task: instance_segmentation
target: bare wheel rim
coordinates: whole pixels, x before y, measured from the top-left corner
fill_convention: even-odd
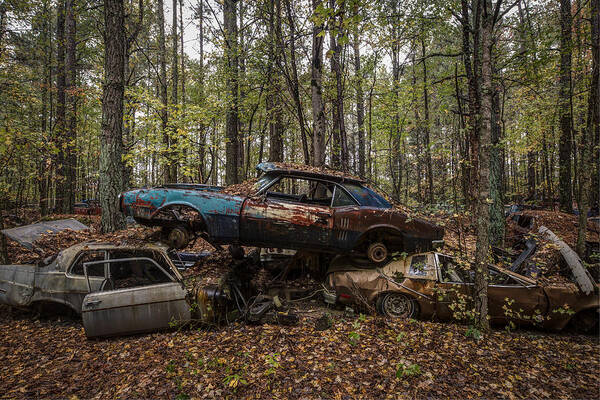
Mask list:
[[[389,316],[397,318],[409,318],[413,316],[415,307],[413,301],[405,295],[397,294],[387,294],[383,300],[382,308],[384,313]]]
[[[385,245],[381,243],[374,243],[369,246],[368,252],[368,256],[371,261],[378,263],[385,261],[387,258],[388,253]]]

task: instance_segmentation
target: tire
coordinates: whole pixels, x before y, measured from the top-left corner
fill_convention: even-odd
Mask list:
[[[418,304],[414,299],[406,295],[399,293],[387,293],[378,297],[376,307],[378,312],[388,317],[404,319],[416,318],[418,314]]]
[[[170,247],[176,249],[183,249],[189,244],[190,240],[190,236],[191,236],[189,231],[186,227],[182,226],[177,226],[169,231],[167,235],[167,242]]]
[[[378,242],[374,242],[376,243],[371,243],[368,247],[367,251],[367,255],[370,261],[377,264],[382,264],[387,260],[389,256],[389,252],[387,248],[384,243]]]

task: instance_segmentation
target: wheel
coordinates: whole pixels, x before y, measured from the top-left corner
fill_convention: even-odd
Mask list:
[[[407,319],[416,317],[418,313],[418,306],[415,301],[415,300],[403,294],[397,293],[387,293],[377,299],[377,310],[382,314],[389,317]]]
[[[383,262],[387,260],[388,256],[388,250],[384,243],[379,242],[369,244],[367,251],[367,255],[370,261],[378,264]]]
[[[189,243],[190,239],[190,234],[187,228],[181,226],[177,226],[168,232],[167,242],[169,246],[175,249],[182,249],[186,247]]]

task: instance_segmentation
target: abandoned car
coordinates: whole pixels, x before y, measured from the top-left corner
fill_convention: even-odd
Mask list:
[[[46,260],[40,265],[0,265],[0,302],[15,307],[57,311],[62,308],[82,316],[86,334],[91,337],[141,332],[168,327],[171,321],[186,321],[190,319],[190,307],[186,299],[188,294],[182,283],[182,278],[162,247],[156,246],[132,247],[98,243],[83,243],[64,250],[55,257]]]
[[[293,164],[261,163],[257,167],[261,174],[247,192],[240,195],[219,187],[187,184],[173,184],[155,188],[131,190],[120,195],[120,209],[143,225],[164,227],[170,245],[181,249],[198,233],[210,242],[218,244],[228,243],[247,246],[278,247],[289,249],[307,249],[324,252],[339,253],[354,251],[367,256],[372,262],[382,263],[394,252],[428,251],[442,242],[443,228],[418,218],[412,218],[392,205],[358,178],[344,176],[334,171],[324,170],[312,170]]]
[[[467,267],[463,267],[451,257],[434,252],[428,252],[394,260],[378,268],[365,268],[347,257],[339,256],[332,263],[328,271],[327,282],[334,293],[330,293],[334,299],[343,304],[352,303],[374,308],[380,313],[389,317],[452,320],[468,320],[466,311],[473,286],[474,272]],[[490,265],[490,279],[488,291],[490,322],[497,324],[535,325],[552,330],[561,330],[570,323],[581,332],[592,332],[598,329],[600,305],[597,283],[592,293],[586,295],[573,283],[547,284],[542,285],[530,278]]]
[[[224,319],[243,318],[252,323],[272,321],[280,323],[292,323],[297,318],[284,303],[268,296],[252,296],[247,277],[239,275],[247,272],[245,264],[253,261],[248,258],[236,261],[223,273],[219,283],[214,285],[194,284],[186,286],[183,278],[163,247],[154,245],[140,246],[121,246],[103,243],[82,243],[63,250],[55,257],[47,259],[39,265],[0,265],[0,304],[5,304],[18,308],[32,308],[42,311],[56,312],[67,311],[81,316],[87,337],[114,336],[159,330],[181,325],[193,320],[204,323],[218,323]]]

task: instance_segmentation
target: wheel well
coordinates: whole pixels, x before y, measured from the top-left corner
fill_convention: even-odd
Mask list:
[[[200,211],[190,205],[182,204],[169,204],[156,211],[152,217],[152,221],[166,227],[173,227],[184,224],[188,226],[193,232],[205,230],[206,226],[204,219]]]
[[[392,244],[397,245],[393,247],[403,247],[404,236],[402,232],[389,227],[380,227],[378,228],[374,228],[364,233],[359,239],[356,248],[365,247],[370,243],[378,241],[383,242],[389,248]]]
[[[600,311],[596,307],[588,308],[587,309],[581,310],[574,315],[572,317],[569,321],[568,326],[571,330],[581,333],[598,334],[600,327],[599,325],[600,321]]]
[[[59,301],[49,300],[39,300],[32,303],[30,307],[41,314],[46,314],[66,316],[72,317],[76,317],[79,313],[71,304],[65,303]]]

